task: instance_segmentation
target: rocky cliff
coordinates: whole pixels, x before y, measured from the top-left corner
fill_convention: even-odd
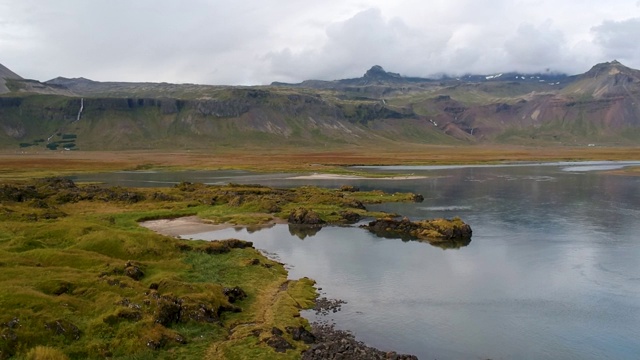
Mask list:
[[[0,74],[11,85],[0,98],[0,146],[7,148],[30,147],[57,149],[191,149],[221,146],[302,146],[316,148],[413,143],[444,144],[475,143],[511,143],[537,145],[639,144],[640,139],[640,72],[615,61],[596,65],[585,74],[571,77],[555,74],[527,75],[511,73],[457,78],[426,79],[405,77],[375,65],[360,78],[331,81],[309,81],[298,84],[277,84],[265,87],[231,87],[185,84],[97,82],[82,78],[73,79],[57,78],[43,83],[24,79],[2,66]]]

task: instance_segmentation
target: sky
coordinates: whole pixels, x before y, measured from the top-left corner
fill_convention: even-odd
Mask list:
[[[442,75],[491,74],[515,71],[528,73],[549,71],[576,74],[585,72],[597,63],[616,60],[632,68],[640,68],[640,0],[264,0],[0,0],[0,63],[26,78],[44,81],[57,77],[83,77],[98,81],[164,82],[224,85],[265,85],[274,81],[299,82],[308,79],[328,80],[361,77],[373,64],[406,76],[437,77]]]

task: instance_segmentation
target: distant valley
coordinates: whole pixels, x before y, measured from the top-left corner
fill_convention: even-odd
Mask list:
[[[289,146],[310,149],[341,149],[355,147],[401,146],[407,143],[443,145],[472,144],[509,144],[541,146],[624,146],[640,144],[640,72],[615,61],[595,65],[590,71],[580,75],[508,73],[433,79],[405,77],[375,65],[360,78],[330,81],[310,80],[297,84],[274,83],[269,86],[238,87],[185,84],[98,82],[82,78],[58,78],[43,82],[24,79],[0,64],[0,148],[30,150],[188,150],[243,147],[256,148]]]

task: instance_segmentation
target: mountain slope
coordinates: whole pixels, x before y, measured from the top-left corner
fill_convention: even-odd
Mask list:
[[[9,69],[4,66],[5,65],[0,64],[0,94],[6,93],[10,92],[9,88],[6,85],[7,80],[19,80],[23,78],[21,77]]]
[[[49,145],[55,148],[67,148],[96,149],[129,149],[206,148],[244,146],[301,146],[315,148],[372,145],[395,142],[409,138],[414,142],[454,143],[458,141],[448,136],[410,111],[386,107],[378,101],[344,101],[334,98],[276,89],[254,89],[230,88],[218,92],[215,98],[188,99],[118,98],[80,98],[36,95],[21,97],[0,97],[0,144],[7,146],[42,147]]]
[[[566,87],[561,94],[572,96],[590,96],[596,99],[608,98],[629,95],[637,97],[640,93],[640,71],[627,67],[616,61],[598,64],[586,73],[579,76],[572,82],[571,86]]]
[[[58,78],[42,83],[31,80],[12,79],[12,92],[0,96],[0,147],[66,149],[209,149],[219,147],[275,147],[283,146],[317,148],[398,146],[408,143],[439,144],[484,143],[510,143],[536,145],[585,145],[593,143],[613,145],[640,144],[640,72],[616,62],[597,64],[587,73],[571,77],[555,74],[526,75],[511,73],[434,80],[404,77],[375,65],[360,78],[329,81],[308,81],[298,84],[277,84],[265,87],[237,87],[185,84],[98,82],[82,78],[70,79]]]

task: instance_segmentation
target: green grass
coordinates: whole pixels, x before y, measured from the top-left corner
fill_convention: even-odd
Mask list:
[[[308,346],[294,339],[285,331],[283,337],[295,347],[283,354],[277,353],[266,344],[274,327],[284,330],[288,327],[309,326],[299,315],[300,310],[311,307],[316,294],[313,281],[308,279],[289,280],[282,264],[268,259],[252,248],[233,249],[214,255],[205,251],[215,243],[182,240],[157,234],[138,225],[138,221],[194,215],[217,222],[258,223],[286,217],[293,208],[304,207],[315,210],[327,222],[340,222],[339,211],[351,209],[365,215],[375,215],[361,208],[360,202],[410,201],[410,194],[391,195],[378,192],[349,192],[311,187],[282,190],[253,185],[208,186],[185,183],[166,189],[128,189],[117,187],[104,189],[91,185],[69,187],[63,182],[40,180],[31,183],[25,182],[0,185],[0,306],[0,358],[36,358],[50,353],[53,358],[89,359],[109,357],[117,359],[205,359],[236,358],[295,359]],[[238,286],[248,296],[232,304],[222,290]],[[169,315],[173,301],[180,301],[183,315],[179,322]],[[14,191],[22,191],[22,201],[11,201]],[[208,309],[209,317],[205,319],[199,309]]]

